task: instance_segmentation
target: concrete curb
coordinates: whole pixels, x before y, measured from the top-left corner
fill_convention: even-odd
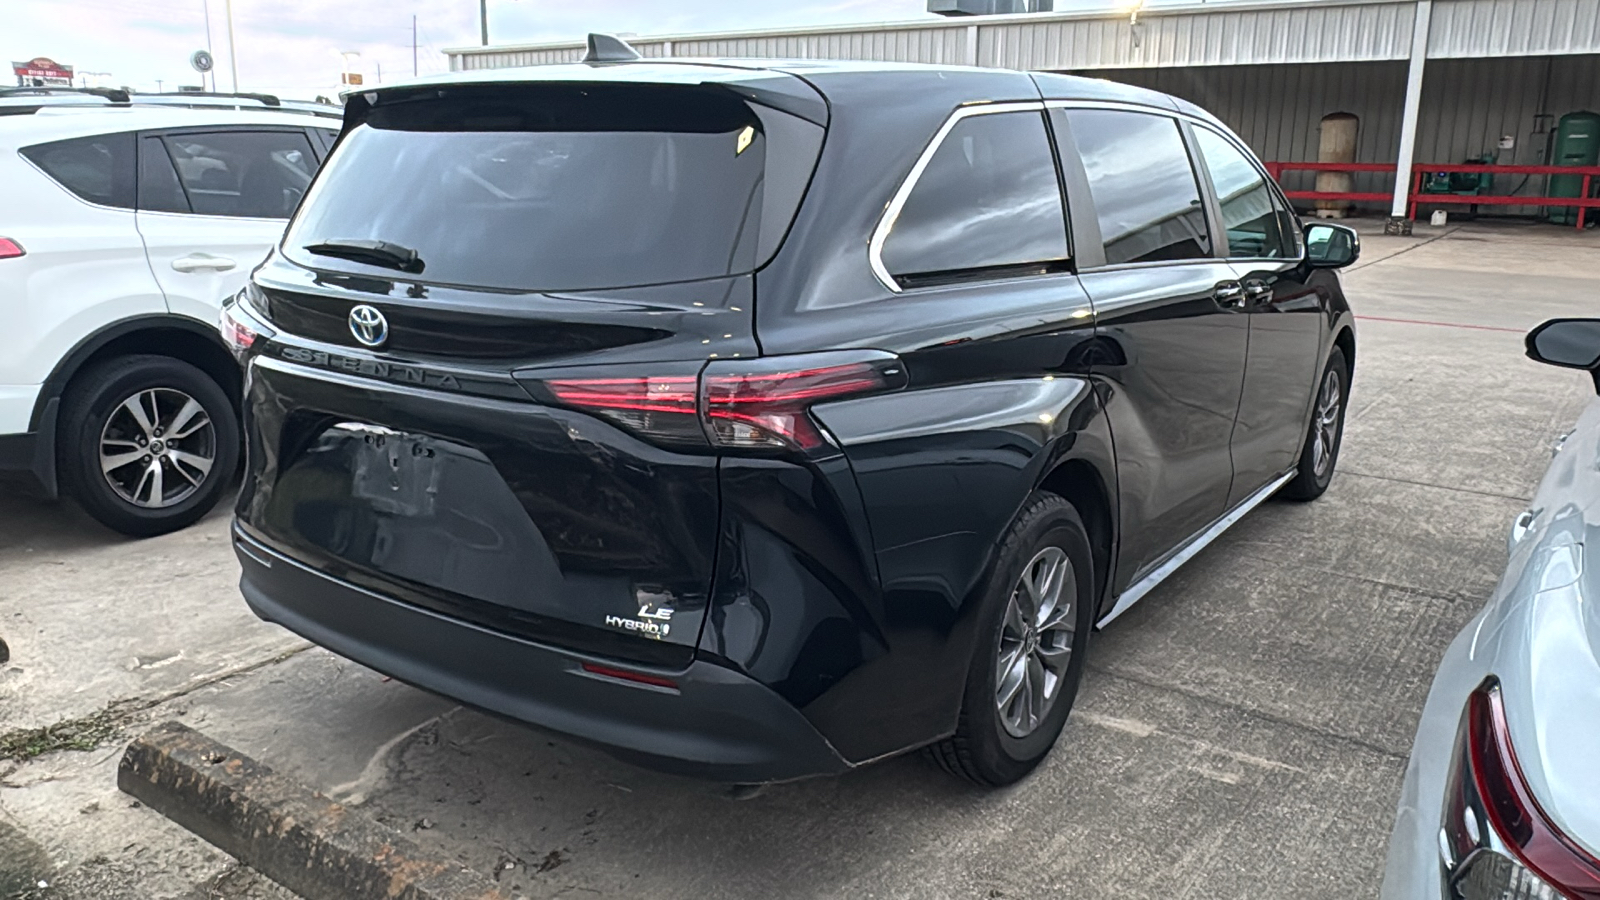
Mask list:
[[[416,843],[180,723],[168,722],[134,741],[125,752],[118,769],[119,788],[263,874],[309,900],[507,900],[510,896],[484,877],[451,860],[429,856]]]

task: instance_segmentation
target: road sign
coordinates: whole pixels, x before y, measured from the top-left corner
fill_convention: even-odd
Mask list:
[[[358,86],[363,84],[363,77],[361,73],[348,72],[343,74],[343,83],[345,84]]]
[[[72,86],[74,75],[73,67],[59,64],[48,58],[40,57],[24,62],[12,62],[13,70],[19,86]]]

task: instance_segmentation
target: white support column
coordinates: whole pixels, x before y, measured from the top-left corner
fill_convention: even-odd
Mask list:
[[[965,64],[974,67],[978,66],[979,51],[978,28],[976,24],[966,26],[965,41]]]
[[[1411,187],[1417,128],[1425,63],[1427,55],[1432,0],[1416,0],[1412,40],[1397,158],[1397,165],[1391,213],[1385,227],[1385,234],[1411,234],[1412,224],[1407,217],[1408,195]]]

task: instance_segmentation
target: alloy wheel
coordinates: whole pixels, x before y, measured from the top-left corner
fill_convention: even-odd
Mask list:
[[[1009,598],[999,638],[995,703],[1006,732],[1016,738],[1026,737],[1039,727],[1058,697],[1072,655],[1077,581],[1073,564],[1063,549],[1051,545],[1039,551],[1024,569]]]
[[[100,432],[99,453],[101,471],[112,489],[123,500],[135,506],[148,509],[168,508],[185,501],[199,489],[211,472],[217,452],[217,434],[209,416],[198,401],[183,391],[169,388],[149,388],[127,397],[113,409]]]
[[[1327,474],[1332,465],[1342,401],[1341,381],[1337,370],[1329,369],[1319,393],[1313,425],[1313,473],[1320,479]]]

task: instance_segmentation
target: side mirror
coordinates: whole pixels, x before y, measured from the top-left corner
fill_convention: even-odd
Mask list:
[[[1573,319],[1550,319],[1530,331],[1526,338],[1526,354],[1533,360],[1555,366],[1588,370],[1595,380],[1597,391],[1600,391],[1600,319]]]
[[[1315,221],[1305,227],[1307,250],[1307,261],[1312,268],[1338,269],[1354,263],[1360,256],[1360,242],[1358,234],[1352,229],[1346,226]]]

